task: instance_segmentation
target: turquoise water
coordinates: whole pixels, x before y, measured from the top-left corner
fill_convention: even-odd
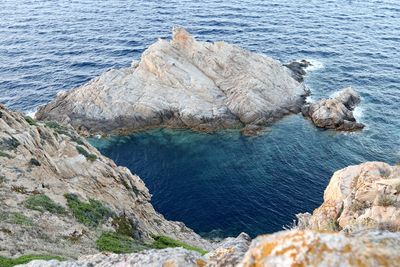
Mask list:
[[[377,160],[395,163],[400,160],[400,3],[394,0],[372,1],[273,0],[209,1],[202,2],[185,0],[159,1],[23,0],[19,1],[3,0],[0,5],[0,102],[27,113],[52,99],[57,92],[78,86],[112,67],[124,67],[140,57],[141,52],[159,37],[168,38],[173,25],[183,25],[200,40],[222,40],[239,45],[254,52],[263,53],[285,62],[305,58],[315,63],[314,69],[309,72],[305,82],[312,92],[312,100],[328,96],[344,86],[351,85],[362,94],[362,103],[356,111],[358,119],[367,125],[363,132],[345,133],[318,130],[299,115],[289,116],[270,127],[260,137],[242,138],[237,131],[228,131],[211,134],[198,133],[182,130],[154,130],[126,137],[91,141],[104,153],[142,177],[153,195],[153,206],[169,219],[182,221],[200,233],[207,235],[234,235],[244,230],[252,235],[280,230],[283,225],[291,223],[296,213],[312,210],[321,203],[323,192],[334,170],[369,160]]]

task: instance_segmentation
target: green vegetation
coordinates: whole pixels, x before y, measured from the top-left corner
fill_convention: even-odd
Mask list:
[[[17,212],[1,212],[0,215],[0,221],[2,221],[13,224],[17,224],[27,226],[34,226],[34,222],[29,218],[21,213]]]
[[[92,162],[96,160],[97,158],[98,157],[94,154],[89,153],[86,149],[81,146],[76,146],[77,151],[81,154],[85,156],[87,160],[92,161]]]
[[[30,116],[26,116],[24,117],[27,122],[31,125],[36,126],[37,125],[37,121],[31,117]]]
[[[106,232],[101,234],[96,243],[97,248],[101,251],[106,251],[116,253],[127,253],[138,252],[145,249],[151,248],[141,242],[135,240],[130,237],[113,232]]]
[[[116,230],[117,233],[121,235],[132,236],[133,234],[133,229],[131,221],[125,216],[122,216],[118,217],[114,217],[112,223],[112,224]]]
[[[36,195],[28,197],[25,201],[25,206],[30,209],[41,211],[41,212],[48,211],[52,213],[60,214],[65,213],[65,209],[60,205],[56,203],[51,199],[47,196],[42,194],[40,195]]]
[[[350,208],[351,211],[355,212],[366,209],[370,207],[370,205],[365,201],[354,200],[351,204],[349,208]]]
[[[61,125],[56,122],[52,121],[47,121],[49,122],[45,122],[45,125],[50,128],[55,129],[60,129],[62,128]]]
[[[329,219],[327,222],[324,230],[330,231],[337,232],[341,230],[341,228],[337,221],[333,219]]]
[[[195,251],[196,251],[203,255],[207,253],[208,252],[203,249],[191,246],[180,241],[172,239],[172,238],[165,236],[156,236],[154,237],[153,237],[155,241],[151,244],[151,247],[157,249],[161,249],[171,247],[181,247],[188,250]]]
[[[41,166],[41,164],[37,159],[33,158],[30,159],[30,164],[34,166]]]
[[[379,196],[378,202],[378,206],[388,207],[389,206],[393,206],[396,202],[396,200],[392,197],[388,195],[383,195],[383,194]]]
[[[13,137],[11,140],[10,145],[13,146],[11,147],[15,149],[16,148],[21,144],[17,139]]]
[[[13,156],[5,152],[0,150],[0,157],[5,157],[9,159],[15,158]]]
[[[0,266],[3,267],[9,267],[21,264],[24,264],[29,262],[33,260],[50,260],[55,259],[60,261],[64,260],[63,258],[58,256],[44,255],[25,255],[17,258],[8,258],[0,256]]]
[[[96,227],[100,224],[104,222],[105,220],[113,215],[111,210],[103,205],[100,201],[89,199],[89,202],[84,202],[80,201],[76,195],[72,194],[66,194],[64,195],[67,200],[67,204],[75,218],[80,222],[90,227]]]

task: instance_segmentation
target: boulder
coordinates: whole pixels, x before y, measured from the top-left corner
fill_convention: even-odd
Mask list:
[[[310,118],[315,125],[320,128],[333,129],[347,131],[359,130],[364,128],[364,124],[356,122],[352,111],[360,101],[360,96],[355,90],[349,87],[343,89],[334,97],[329,99],[325,99],[303,106],[302,111],[303,116]]]

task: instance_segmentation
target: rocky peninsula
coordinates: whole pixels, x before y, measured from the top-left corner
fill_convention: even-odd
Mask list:
[[[105,157],[76,133],[73,127],[51,122],[40,122],[0,105],[0,207],[1,211],[0,232],[0,260],[5,262],[4,256],[9,257],[8,262],[24,263],[31,259],[44,258],[26,254],[49,255],[44,259],[57,258],[52,260],[33,260],[25,266],[149,266],[336,266],[391,266],[400,261],[400,165],[393,166],[380,162],[370,162],[345,168],[334,173],[325,192],[323,204],[311,214],[299,214],[297,223],[292,229],[258,237],[252,240],[244,232],[235,238],[228,238],[219,242],[205,240],[181,223],[168,221],[153,209],[147,188],[139,177]]]
[[[53,120],[63,123],[69,123],[81,133],[128,133],[135,130],[151,127],[168,127],[189,128],[206,131],[224,128],[265,125],[287,114],[300,111],[308,92],[303,84],[297,81],[301,66],[296,66],[296,73],[274,59],[247,51],[237,46],[221,42],[202,42],[195,40],[184,28],[174,28],[171,41],[160,39],[143,53],[139,62],[134,62],[131,67],[110,70],[80,87],[67,92],[59,93],[53,101],[38,110],[36,117],[41,120]]]

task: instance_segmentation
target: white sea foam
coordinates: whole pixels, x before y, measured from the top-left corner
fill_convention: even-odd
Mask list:
[[[360,121],[360,120],[363,116],[363,108],[360,106],[358,106],[353,110],[353,114],[356,120],[359,121]]]
[[[37,108],[34,108],[25,112],[25,115],[31,117],[31,118],[35,118],[35,115],[37,111]]]
[[[315,71],[321,69],[323,69],[325,67],[323,62],[320,61],[315,59],[305,59],[311,63],[311,66],[308,66],[305,70],[307,71],[305,72],[310,72]]]

